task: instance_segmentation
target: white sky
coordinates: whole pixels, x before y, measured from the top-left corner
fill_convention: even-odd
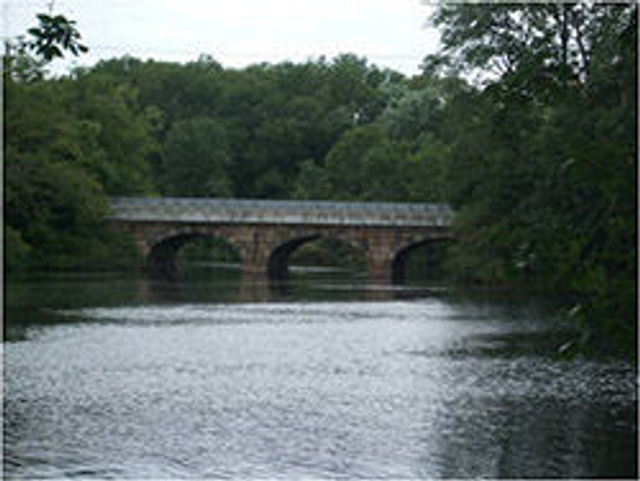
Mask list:
[[[54,0],[54,11],[76,21],[84,43],[90,48],[90,52],[76,60],[53,66],[55,71],[66,71],[68,65],[90,65],[101,59],[120,57],[126,54],[140,58],[183,62],[196,60],[201,53],[209,54],[225,67],[239,67],[262,62],[276,63],[286,60],[301,62],[324,55],[329,59],[340,53],[354,53],[381,67],[389,67],[409,75],[418,73],[421,61],[427,54],[435,52],[438,42],[437,32],[424,26],[431,9],[420,0]],[[35,13],[48,11],[48,0],[0,0],[2,7],[2,39],[15,37],[37,23]]]

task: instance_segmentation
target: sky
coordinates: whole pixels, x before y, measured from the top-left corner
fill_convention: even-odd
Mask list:
[[[318,59],[322,55],[330,59],[341,53],[354,53],[381,67],[388,67],[408,75],[419,73],[419,66],[425,56],[436,51],[438,44],[438,33],[425,25],[432,8],[423,0],[54,0],[53,12],[75,20],[84,44],[91,48],[89,53],[72,61],[59,61],[51,66],[54,72],[63,73],[71,66],[89,66],[99,60],[130,55],[138,58],[182,62],[197,60],[200,54],[209,54],[226,68],[242,68],[250,64],[265,62],[274,63],[285,61],[301,62]],[[27,29],[37,24],[36,13],[48,11],[49,0],[0,0],[3,40],[25,33]]]

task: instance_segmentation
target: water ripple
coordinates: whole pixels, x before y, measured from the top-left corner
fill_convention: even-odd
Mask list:
[[[629,474],[635,465],[636,376],[630,366],[613,362],[557,361],[534,350],[516,350],[507,356],[487,349],[523,333],[538,333],[535,343],[547,343],[551,326],[531,317],[503,316],[435,300],[394,302],[214,304],[77,309],[60,311],[70,322],[48,325],[22,341],[5,344],[5,477],[10,478],[247,478],[360,478],[573,477]]]

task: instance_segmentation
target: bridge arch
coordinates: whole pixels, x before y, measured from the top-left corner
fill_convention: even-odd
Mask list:
[[[240,257],[240,253],[238,248],[230,238],[223,233],[208,229],[189,229],[185,230],[177,229],[173,229],[157,237],[149,242],[146,256],[146,266],[148,271],[153,277],[166,278],[172,279],[176,277],[178,273],[177,263],[176,263],[179,251],[187,245],[201,239],[217,239],[221,240],[230,247],[232,251]]]
[[[177,255],[181,248],[197,239],[208,238],[221,238],[237,252],[244,272],[248,274],[264,274],[273,279],[284,279],[288,272],[290,257],[297,249],[306,244],[318,240],[332,240],[340,242],[361,253],[364,257],[371,256],[370,247],[366,239],[359,239],[349,231],[327,232],[303,229],[291,231],[283,230],[276,235],[264,236],[258,231],[244,231],[236,227],[196,226],[183,226],[158,231],[144,239],[147,270],[154,277],[174,279],[178,273],[176,262]]]
[[[338,243],[343,244],[349,248],[359,252],[366,258],[366,245],[356,240],[352,236],[345,232],[335,233],[314,232],[287,240],[273,248],[269,256],[267,270],[269,277],[279,279],[286,277],[290,263],[291,257],[300,248],[311,243],[318,241],[334,241]]]
[[[187,244],[201,238],[222,238],[239,256],[243,273],[266,275],[271,278],[280,279],[286,276],[291,255],[304,244],[323,239],[337,240],[363,253],[367,263],[370,277],[375,280],[402,284],[406,276],[407,262],[412,252],[420,247],[448,239],[423,234],[374,236],[369,232],[340,229],[289,229],[283,226],[273,226],[266,232],[261,229],[224,225],[187,225],[168,228],[141,230],[137,231],[138,243],[145,257],[148,271],[153,277],[175,278],[177,274],[176,257],[179,250]]]
[[[304,244],[319,238],[319,234],[310,234],[310,235],[299,237],[283,243],[274,248],[268,258],[267,269],[268,277],[280,279],[286,277],[288,271],[289,257],[294,251]]]
[[[431,253],[427,250],[427,254],[430,258],[433,251],[433,247],[449,241],[447,238],[424,238],[401,247],[394,254],[391,264],[391,279],[392,283],[398,284],[402,283],[406,280],[408,264],[410,257],[416,253],[420,248],[430,248]],[[427,259],[429,263],[432,259]]]

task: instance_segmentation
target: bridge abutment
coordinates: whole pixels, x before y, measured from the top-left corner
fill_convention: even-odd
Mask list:
[[[237,226],[229,236],[229,241],[235,246],[239,253],[241,260],[241,268],[243,275],[252,276],[267,276],[269,258],[273,249],[273,234],[259,229],[254,226]]]
[[[368,274],[369,280],[375,283],[379,283],[386,284],[392,283],[393,277],[392,270],[390,266],[386,266],[374,265],[370,264],[368,267]]]

